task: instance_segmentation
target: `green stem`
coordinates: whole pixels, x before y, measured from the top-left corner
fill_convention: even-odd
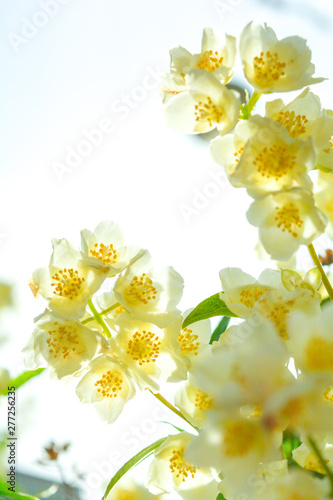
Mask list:
[[[117,303],[104,310],[97,314],[101,315],[99,316],[104,316],[106,315],[113,310],[117,308],[121,305],[118,301]],[[96,318],[92,317],[90,317],[80,322],[83,324],[85,324],[89,322],[94,320]]]
[[[197,431],[200,430],[195,426],[178,410],[160,394],[158,393],[154,393],[150,390],[151,393],[162,403],[168,408],[185,421],[193,428]]]
[[[93,314],[94,318],[101,327],[103,331],[105,334],[106,338],[111,338],[111,335],[109,330],[101,315],[96,309],[94,305],[91,296],[88,300],[88,305],[91,310]]]
[[[256,91],[254,91],[251,97],[247,103],[242,105],[240,109],[241,117],[241,119],[249,119],[254,108],[257,102],[261,96],[262,94]]]
[[[333,289],[322,266],[315,250],[313,246],[313,244],[309,244],[308,247],[309,252],[314,264],[318,269],[321,275],[323,284],[324,285],[331,300],[332,302],[333,300]]]
[[[333,474],[329,467],[328,467],[326,462],[321,452],[314,439],[310,436],[308,436],[307,439],[310,445],[310,446],[317,457],[321,465],[325,471],[330,482],[331,488],[330,492],[329,497],[333,498]]]

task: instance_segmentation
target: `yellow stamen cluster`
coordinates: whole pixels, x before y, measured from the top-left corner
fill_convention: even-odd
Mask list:
[[[291,137],[297,137],[306,132],[306,125],[308,121],[305,115],[295,115],[295,111],[280,111],[275,119],[280,123],[286,127]]]
[[[328,154],[330,153],[331,149],[333,149],[333,135],[329,140],[329,147],[322,150],[324,151],[324,152]]]
[[[94,257],[101,261],[104,265],[111,265],[115,263],[117,261],[118,257],[117,252],[114,248],[112,244],[106,245],[102,243],[95,243],[92,249],[90,249],[90,254]]]
[[[287,148],[281,145],[274,144],[270,147],[264,147],[260,153],[256,156],[253,163],[257,168],[258,173],[263,177],[270,178],[268,177],[273,177],[278,180],[285,175],[291,172],[295,166],[296,162],[296,157],[287,153]]]
[[[248,308],[252,308],[257,301],[268,291],[268,288],[262,286],[252,285],[247,285],[241,290],[240,295],[240,302]]]
[[[265,87],[269,86],[280,79],[280,78],[285,76],[285,72],[284,70],[286,66],[286,62],[280,62],[279,59],[278,54],[267,51],[266,54],[263,52],[261,52],[259,57],[255,57],[253,61],[253,65],[255,74],[255,79],[260,85]],[[292,63],[295,61],[291,60],[290,62]]]
[[[309,342],[307,346],[305,354],[306,366],[311,370],[333,370],[333,342],[319,337],[320,336],[314,336]]]
[[[192,355],[197,355],[198,353],[199,342],[196,342],[197,338],[198,340],[198,335],[192,334],[192,330],[188,329],[189,328],[184,328],[178,337],[178,341],[180,345],[181,349],[181,355],[184,356],[194,354]]]
[[[303,223],[302,219],[300,217],[300,213],[298,208],[292,203],[289,203],[280,208],[276,206],[276,210],[277,210],[275,219],[277,222],[277,227],[282,229],[283,233],[286,230],[293,236],[296,238],[298,236],[297,229],[302,227]]]
[[[85,278],[80,276],[77,270],[63,268],[65,269],[60,270],[52,276],[52,280],[55,280],[50,284],[54,287],[53,293],[58,296],[67,298],[71,300],[75,299],[79,294]]]
[[[104,374],[103,374],[101,379],[100,379],[95,382],[95,387],[97,387],[97,392],[101,393],[102,396],[111,398],[113,397],[117,397],[118,393],[122,390],[123,378],[119,372],[109,370]]]
[[[263,299],[260,305],[262,310],[263,314],[273,322],[276,326],[277,332],[282,339],[287,340],[289,339],[287,328],[287,318],[292,306],[295,304],[295,300],[289,300],[285,301],[283,300],[274,302],[269,296],[267,299]]]
[[[197,65],[198,68],[210,72],[212,72],[221,67],[223,62],[223,57],[219,56],[219,55],[218,51],[207,50],[202,53]]]
[[[209,395],[203,391],[199,389],[198,388],[195,394],[195,407],[199,409],[200,410],[206,411],[212,408],[213,406],[213,398]]]
[[[141,332],[136,332],[128,343],[128,348],[127,353],[131,356],[134,361],[137,361],[140,366],[146,363],[152,362],[156,362],[159,355],[159,347],[161,343],[158,336],[151,332],[144,330]]]
[[[257,438],[258,430],[255,424],[249,420],[244,420],[242,421],[231,421],[226,423],[224,427],[224,437],[223,441],[224,449],[225,454],[231,457],[240,457],[246,455],[251,449],[255,443]]]
[[[172,473],[176,475],[176,478],[181,477],[183,483],[190,475],[193,479],[196,472],[196,467],[184,460],[184,448],[179,449],[175,449],[172,451],[172,455],[170,459],[170,463],[169,467]]]
[[[58,327],[58,322],[54,322],[54,327],[57,327],[53,330],[49,330],[48,333],[49,337],[46,341],[48,346],[49,352],[53,358],[68,359],[72,358],[78,354],[77,349],[78,344],[79,346],[79,337],[77,333],[77,328],[72,325],[59,325]]]
[[[220,123],[221,119],[224,115],[224,111],[221,106],[219,106],[213,103],[210,97],[208,97],[203,101],[199,101],[195,106],[195,111],[196,121],[208,121],[210,127],[215,123]]]
[[[149,301],[156,298],[157,291],[153,285],[153,281],[144,273],[140,276],[135,276],[132,280],[125,293],[126,299],[131,303],[136,303],[140,302],[143,304],[148,304]]]
[[[234,154],[235,158],[235,161],[238,163],[242,154],[244,150],[244,147],[240,147]]]

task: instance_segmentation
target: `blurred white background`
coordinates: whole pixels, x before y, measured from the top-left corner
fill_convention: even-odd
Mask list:
[[[200,51],[202,30],[206,26],[237,36],[248,21],[266,22],[275,29],[279,38],[296,34],[307,39],[312,52],[317,76],[333,77],[332,52],[333,5],[326,0],[170,0],[164,2],[153,0],[95,0],[1,0],[1,53],[3,77],[0,83],[2,130],[0,201],[0,279],[15,285],[15,310],[2,316],[1,335],[7,335],[7,342],[1,346],[0,363],[14,375],[25,369],[20,352],[32,332],[34,319],[42,310],[44,304],[34,299],[27,284],[33,269],[49,264],[52,237],[78,241],[81,228],[93,229],[102,220],[109,219],[121,224],[128,241],[149,249],[157,266],[171,264],[185,279],[185,289],[181,307],[184,311],[220,289],[218,271],[225,266],[238,266],[255,275],[268,265],[256,258],[257,229],[248,225],[244,216],[250,202],[244,191],[231,188],[208,154],[208,139],[177,135],[166,128],[158,88],[161,73],[168,70],[170,49],[180,44],[195,53]],[[152,426],[151,413],[157,405],[148,394],[132,401],[115,424],[108,426],[100,421],[92,408],[80,404],[72,387],[51,380],[45,373],[18,392],[19,466],[27,473],[46,474],[45,470],[36,464],[43,446],[51,440],[73,442],[68,462],[75,462],[88,477],[87,499],[100,499],[100,488],[126,459],[171,429],[164,424]],[[327,81],[313,88],[320,96],[324,106],[331,107],[332,81]],[[244,84],[239,61],[234,82]],[[160,420],[167,420],[167,411],[161,410]],[[113,462],[110,472],[100,464]],[[291,100],[295,94],[281,97]],[[117,460],[109,457],[118,452]],[[74,480],[68,468],[68,479]],[[258,109],[263,109],[264,98]]]

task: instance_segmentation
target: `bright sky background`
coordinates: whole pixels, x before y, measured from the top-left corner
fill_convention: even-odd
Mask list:
[[[237,36],[248,21],[267,22],[277,33],[278,37],[297,35],[306,38],[312,51],[317,76],[333,77],[332,56],[333,5],[325,0],[191,0],[121,0],[60,0],[0,0],[1,56],[4,71],[0,86],[2,132],[0,200],[0,279],[15,284],[16,310],[2,317],[1,332],[9,337],[0,354],[0,363],[15,375],[24,369],[20,352],[33,330],[33,318],[43,310],[43,303],[34,299],[26,283],[34,269],[48,264],[51,252],[51,239],[64,237],[79,243],[79,231],[83,228],[93,229],[101,220],[110,219],[120,224],[129,242],[149,249],[157,266],[172,265],[185,279],[185,288],[181,307],[184,311],[220,289],[219,270],[228,266],[238,266],[255,275],[269,264],[258,260],[253,250],[257,241],[257,230],[246,223],[245,213],[250,201],[244,191],[231,188],[208,154],[209,141],[202,137],[188,137],[175,134],[166,128],[158,88],[159,75],[168,69],[170,49],[180,44],[192,52],[200,52],[202,29],[206,26]],[[148,432],[147,421],[156,404],[148,394],[132,402],[113,426],[105,426],[92,409],[79,403],[72,388],[42,375],[19,392],[19,461],[22,471],[38,474],[46,473],[35,462],[50,439],[62,442],[69,440],[74,444],[69,459],[77,462],[80,469],[92,475],[101,462],[108,460],[112,450],[120,452],[120,463],[170,429],[163,424]],[[75,158],[77,165],[60,175],[59,164],[66,164],[66,156],[79,148],[101,125],[109,129],[99,136],[99,142]],[[332,81],[327,81],[313,88],[320,96],[325,107],[331,107]],[[127,431],[133,439],[133,425],[143,426],[147,426],[129,447]],[[89,492],[88,499],[100,499],[100,491],[96,487]],[[235,82],[244,83],[239,62],[235,74]],[[167,419],[167,414],[163,409],[161,421]],[[220,186],[216,181],[216,175],[220,175]]]

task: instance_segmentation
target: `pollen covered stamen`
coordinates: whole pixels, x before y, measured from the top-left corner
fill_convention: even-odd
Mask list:
[[[192,330],[188,329],[189,328],[184,328],[181,333],[178,337],[178,341],[180,345],[181,349],[181,354],[182,356],[191,355],[197,355],[198,353],[199,342],[196,342],[197,338],[198,340],[198,335],[192,334]]]
[[[304,221],[300,217],[300,213],[298,208],[292,203],[289,203],[280,208],[276,206],[276,210],[277,210],[275,219],[277,222],[277,227],[280,228],[283,232],[287,230],[290,234],[296,238],[298,235],[298,229],[302,227]]]
[[[210,127],[215,123],[220,123],[221,119],[224,115],[224,111],[221,106],[219,106],[213,103],[210,97],[208,97],[203,101],[199,101],[195,106],[195,121],[208,121]]]
[[[146,363],[152,362],[156,362],[159,355],[160,345],[159,337],[153,333],[145,330],[141,332],[136,332],[128,343],[128,348],[127,353],[131,356],[134,361],[137,361],[140,366]]]
[[[125,293],[126,298],[128,302],[136,304],[136,303],[140,302],[143,304],[148,304],[149,301],[155,299],[157,294],[157,290],[153,285],[153,281],[144,273],[140,276],[135,276],[132,280]]]
[[[201,69],[211,72],[221,67],[223,62],[223,58],[219,55],[218,51],[207,50],[202,53],[197,65],[198,68]]]
[[[270,147],[264,147],[260,153],[256,156],[253,163],[257,168],[258,173],[263,177],[269,178],[272,177],[277,181],[278,180],[285,175],[291,172],[295,166],[296,162],[296,156],[288,154],[285,146],[274,144]]]
[[[110,265],[115,264],[118,258],[117,251],[114,249],[113,244],[105,245],[102,243],[95,243],[92,249],[90,249],[90,254],[94,257],[101,261],[104,265]]]
[[[248,308],[252,308],[257,301],[268,291],[268,288],[262,286],[252,285],[247,285],[241,290],[240,295],[240,302]]]
[[[97,392],[100,393],[104,397],[114,398],[118,396],[118,393],[122,390],[123,384],[123,378],[119,372],[109,370],[104,374],[103,374],[101,379],[97,380],[95,383],[95,387],[97,387]]]
[[[308,121],[305,115],[295,115],[295,111],[280,111],[275,119],[280,123],[286,127],[291,137],[297,137],[306,132],[306,125]]]
[[[77,329],[73,326],[63,325],[58,326],[58,322],[54,322],[55,330],[49,330],[48,333],[49,336],[46,341],[48,346],[49,352],[53,358],[58,358],[64,360],[72,358],[78,354],[77,347],[79,344],[79,337],[77,333]]]
[[[240,147],[234,154],[236,163],[238,163],[244,150],[244,147]]]
[[[83,285],[85,278],[80,276],[77,270],[63,268],[65,269],[60,270],[53,275],[52,280],[56,281],[51,283],[54,288],[53,293],[58,296],[67,298],[71,300],[75,299],[79,294]]]
[[[180,477],[183,482],[189,477],[194,478],[196,471],[196,467],[184,460],[184,447],[179,449],[175,449],[172,451],[172,455],[169,461],[170,463],[169,467],[172,473],[176,475],[176,478]]]
[[[279,80],[280,78],[285,76],[285,72],[286,62],[280,62],[277,52],[273,53],[267,50],[266,54],[263,52],[261,52],[259,57],[255,57],[253,61],[253,65],[255,74],[255,80],[262,86],[268,86]],[[290,60],[290,64],[294,62],[293,60]]]
[[[203,391],[199,389],[198,388],[195,394],[195,407],[199,409],[199,410],[206,411],[212,408],[213,406],[213,398],[209,395]]]
[[[324,152],[329,154],[333,148],[333,136],[331,136],[331,137],[328,142],[329,142],[329,147],[328,147],[322,150],[324,151]]]

